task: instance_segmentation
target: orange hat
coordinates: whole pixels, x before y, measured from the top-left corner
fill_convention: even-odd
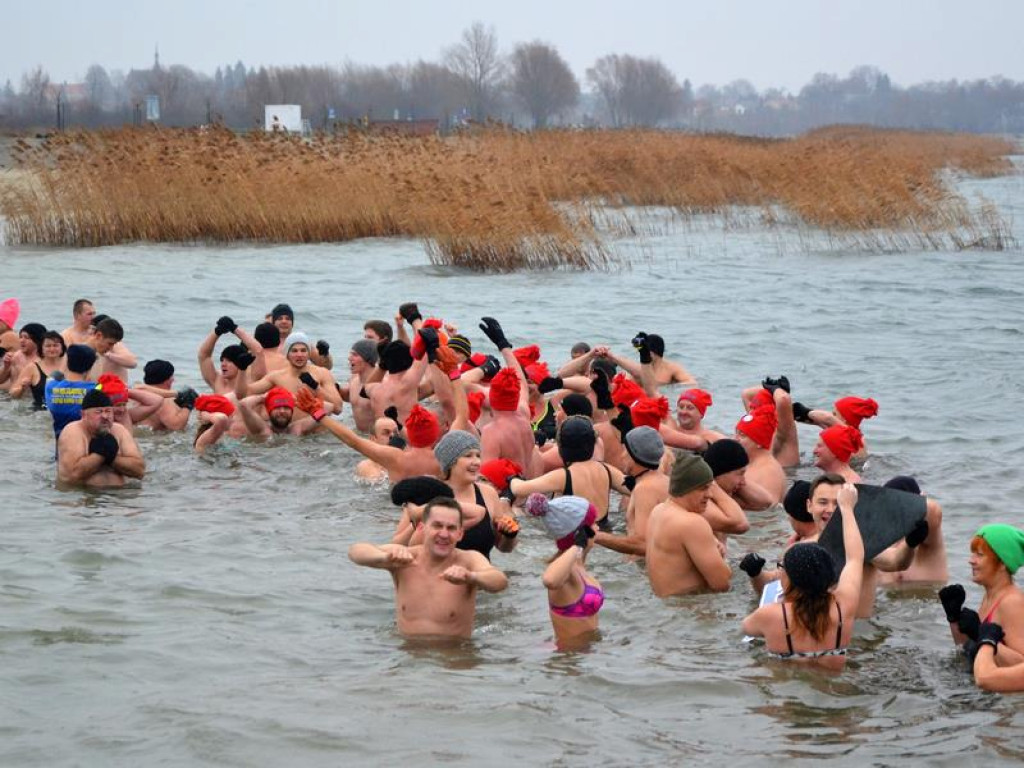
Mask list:
[[[669,405],[667,398],[663,397],[656,398],[642,397],[631,405],[631,417],[634,427],[647,426],[657,430],[662,420],[668,415]]]
[[[222,413],[231,416],[235,411],[235,405],[225,396],[216,394],[208,395],[204,394],[199,396],[195,402],[195,409],[202,412],[217,413]]]
[[[542,362],[536,362],[525,367],[525,374],[529,380],[538,385],[546,378],[550,377],[550,372],[546,363]]]
[[[410,412],[405,422],[405,431],[410,445],[417,448],[430,447],[436,443],[440,436],[440,425],[435,414],[416,403]]]
[[[515,462],[505,458],[496,458],[483,463],[480,467],[480,474],[486,478],[498,491],[505,491],[508,487],[508,482],[509,478],[515,475],[521,475],[523,472],[522,468]]]
[[[481,414],[485,396],[482,391],[475,391],[467,394],[468,413],[469,419],[472,423],[476,423]]]
[[[859,430],[852,426],[836,424],[820,432],[820,438],[836,458],[843,463],[847,463],[851,457],[863,448],[863,439]]]
[[[115,405],[128,401],[128,390],[127,386],[123,380],[115,374],[109,373],[105,373],[99,377],[96,388],[100,390],[110,398],[112,404]]]
[[[288,390],[282,387],[275,387],[266,392],[264,404],[268,412],[280,407],[295,408],[295,399],[293,394]]]
[[[530,345],[513,350],[513,354],[520,366],[525,368],[539,361],[540,357],[540,348],[536,345]]]
[[[613,388],[611,394],[613,402],[616,406],[624,405],[628,407],[632,405],[635,401],[645,396],[645,392],[642,387],[622,373],[615,375],[612,381]]]
[[[862,420],[874,417],[878,412],[878,405],[876,401],[870,398],[863,398],[848,396],[835,401],[834,406],[847,425],[858,429]]]
[[[496,411],[513,411],[517,409],[521,390],[521,383],[515,371],[510,368],[502,368],[494,377],[489,388],[489,398],[492,409]]]
[[[763,405],[752,410],[741,418],[736,426],[736,431],[744,434],[765,450],[770,449],[778,421],[774,406]]]
[[[702,417],[706,414],[707,408],[713,404],[712,396],[707,391],[697,388],[691,388],[681,393],[677,401],[677,405],[685,401],[691,402],[697,409]]]

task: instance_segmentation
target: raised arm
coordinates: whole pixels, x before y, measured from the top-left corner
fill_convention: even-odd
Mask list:
[[[259,437],[267,437],[271,435],[272,431],[269,426],[256,411],[255,406],[260,396],[254,396],[242,398],[238,398],[238,405],[244,424],[251,435]]]
[[[108,352],[103,355],[108,361],[123,368],[134,369],[137,365],[137,356],[122,342],[116,342]]]
[[[366,542],[359,542],[350,546],[348,553],[349,559],[354,563],[361,566],[393,571],[406,567],[415,561],[415,556],[407,547],[394,544],[376,545]]]
[[[844,547],[846,560],[835,591],[836,601],[842,601],[844,609],[848,610],[848,615],[853,616],[860,599],[861,583],[863,578],[864,552],[863,542],[854,511],[858,497],[857,487],[851,483],[845,483],[840,490],[837,499],[841,517]]]
[[[215,388],[217,370],[213,361],[213,353],[218,337],[215,331],[211,331],[204,339],[199,346],[197,353],[197,359],[202,377],[206,383],[211,389]]]

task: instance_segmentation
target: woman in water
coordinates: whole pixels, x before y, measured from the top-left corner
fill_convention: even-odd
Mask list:
[[[829,552],[817,543],[798,543],[788,549],[780,566],[783,601],[760,606],[743,620],[743,631],[748,635],[764,637],[767,649],[774,658],[810,663],[835,671],[843,670],[859,601],[864,561],[864,546],[854,513],[858,492],[853,484],[847,483],[840,489],[837,500],[841,514],[846,561],[834,591],[834,564]]]
[[[964,647],[969,656],[979,649],[981,625],[997,623],[1003,631],[999,633],[998,648],[986,653],[986,658],[994,657],[1000,668],[1024,663],[1024,593],[1014,584],[1013,575],[1024,563],[1024,532],[1013,526],[1001,524],[991,524],[981,527],[971,541],[969,562],[972,581],[984,588],[985,592],[978,611],[962,607],[966,598],[964,587],[958,584],[945,586],[939,593],[955,643]]]
[[[13,398],[20,398],[27,389],[32,394],[34,408],[43,409],[46,383],[58,371],[64,372],[64,358],[66,346],[62,336],[57,331],[45,331],[41,337],[41,356],[22,369],[20,376],[10,389],[10,393]],[[24,327],[21,332],[23,339],[26,334]]]
[[[539,517],[550,535],[555,538],[558,552],[549,563],[541,579],[548,592],[549,612],[558,647],[563,648],[584,644],[593,637],[598,627],[598,613],[604,603],[604,593],[599,583],[585,570],[586,556],[592,548],[596,529],[597,509],[588,500],[577,496],[564,496],[549,500],[543,494],[535,493],[528,497],[524,508],[532,515]]]

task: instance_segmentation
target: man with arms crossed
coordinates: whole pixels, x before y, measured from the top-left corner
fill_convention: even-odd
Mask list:
[[[424,544],[410,547],[392,544],[379,546],[364,542],[353,544],[349,550],[349,557],[356,564],[390,571],[395,586],[396,620],[399,632],[406,636],[439,636],[465,638],[471,637],[474,621],[476,592],[478,588],[494,593],[504,590],[508,583],[507,577],[478,552],[455,548],[463,535],[462,509],[455,499],[439,498],[428,503],[423,512]]]
[[[126,477],[141,479],[145,472],[145,462],[129,430],[114,421],[112,402],[108,395],[97,389],[91,389],[82,400],[81,419],[68,424],[62,431],[58,440],[58,482],[91,487],[122,487]]]

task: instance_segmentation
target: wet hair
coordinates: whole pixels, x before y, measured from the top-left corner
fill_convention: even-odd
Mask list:
[[[261,346],[265,349],[276,349],[280,344],[281,339],[279,329],[273,323],[265,322],[260,324],[255,328],[254,337]]]
[[[577,393],[572,393],[564,397],[561,401],[560,405],[566,416],[573,416],[580,415],[588,417],[593,417],[593,407],[589,399],[584,395]]]
[[[591,347],[586,342],[578,342],[571,347],[570,354],[574,357],[585,354],[591,350]]]
[[[75,301],[73,307],[73,316],[79,316],[84,311],[87,306],[93,306],[93,303],[87,299],[82,298]]]
[[[456,510],[458,512],[459,528],[463,528],[463,510],[457,499],[440,496],[431,500],[425,505],[422,518],[424,524],[429,518],[431,513],[434,508],[442,507]]]
[[[369,320],[364,323],[363,330],[371,330],[378,336],[380,340],[387,341],[393,340],[393,331],[391,326],[387,321],[381,320]]]
[[[617,373],[617,367],[612,361],[605,358],[596,358],[591,361],[590,368],[590,372],[595,373],[598,371],[605,373],[610,382]]]
[[[832,600],[832,593],[827,591],[820,593],[807,593],[795,586],[791,583],[785,594],[786,598],[793,603],[794,624],[801,626],[816,640],[822,640],[828,629],[830,608]]]
[[[808,496],[808,499],[813,498],[815,491],[820,485],[825,484],[836,486],[841,486],[845,484],[845,480],[842,476],[835,473],[824,473],[816,478],[811,483]]]
[[[647,343],[651,353],[662,357],[664,356],[665,346],[664,340],[660,335],[654,334],[647,334]]]
[[[46,332],[43,337],[43,341],[50,340],[59,341],[61,348],[61,357],[65,356],[67,349],[67,345],[63,337],[59,332],[51,330]],[[40,345],[40,354],[42,354],[42,349]]]
[[[95,326],[95,331],[105,338],[110,339],[116,342],[120,342],[123,338],[124,334],[121,324],[113,318],[106,317]]]

